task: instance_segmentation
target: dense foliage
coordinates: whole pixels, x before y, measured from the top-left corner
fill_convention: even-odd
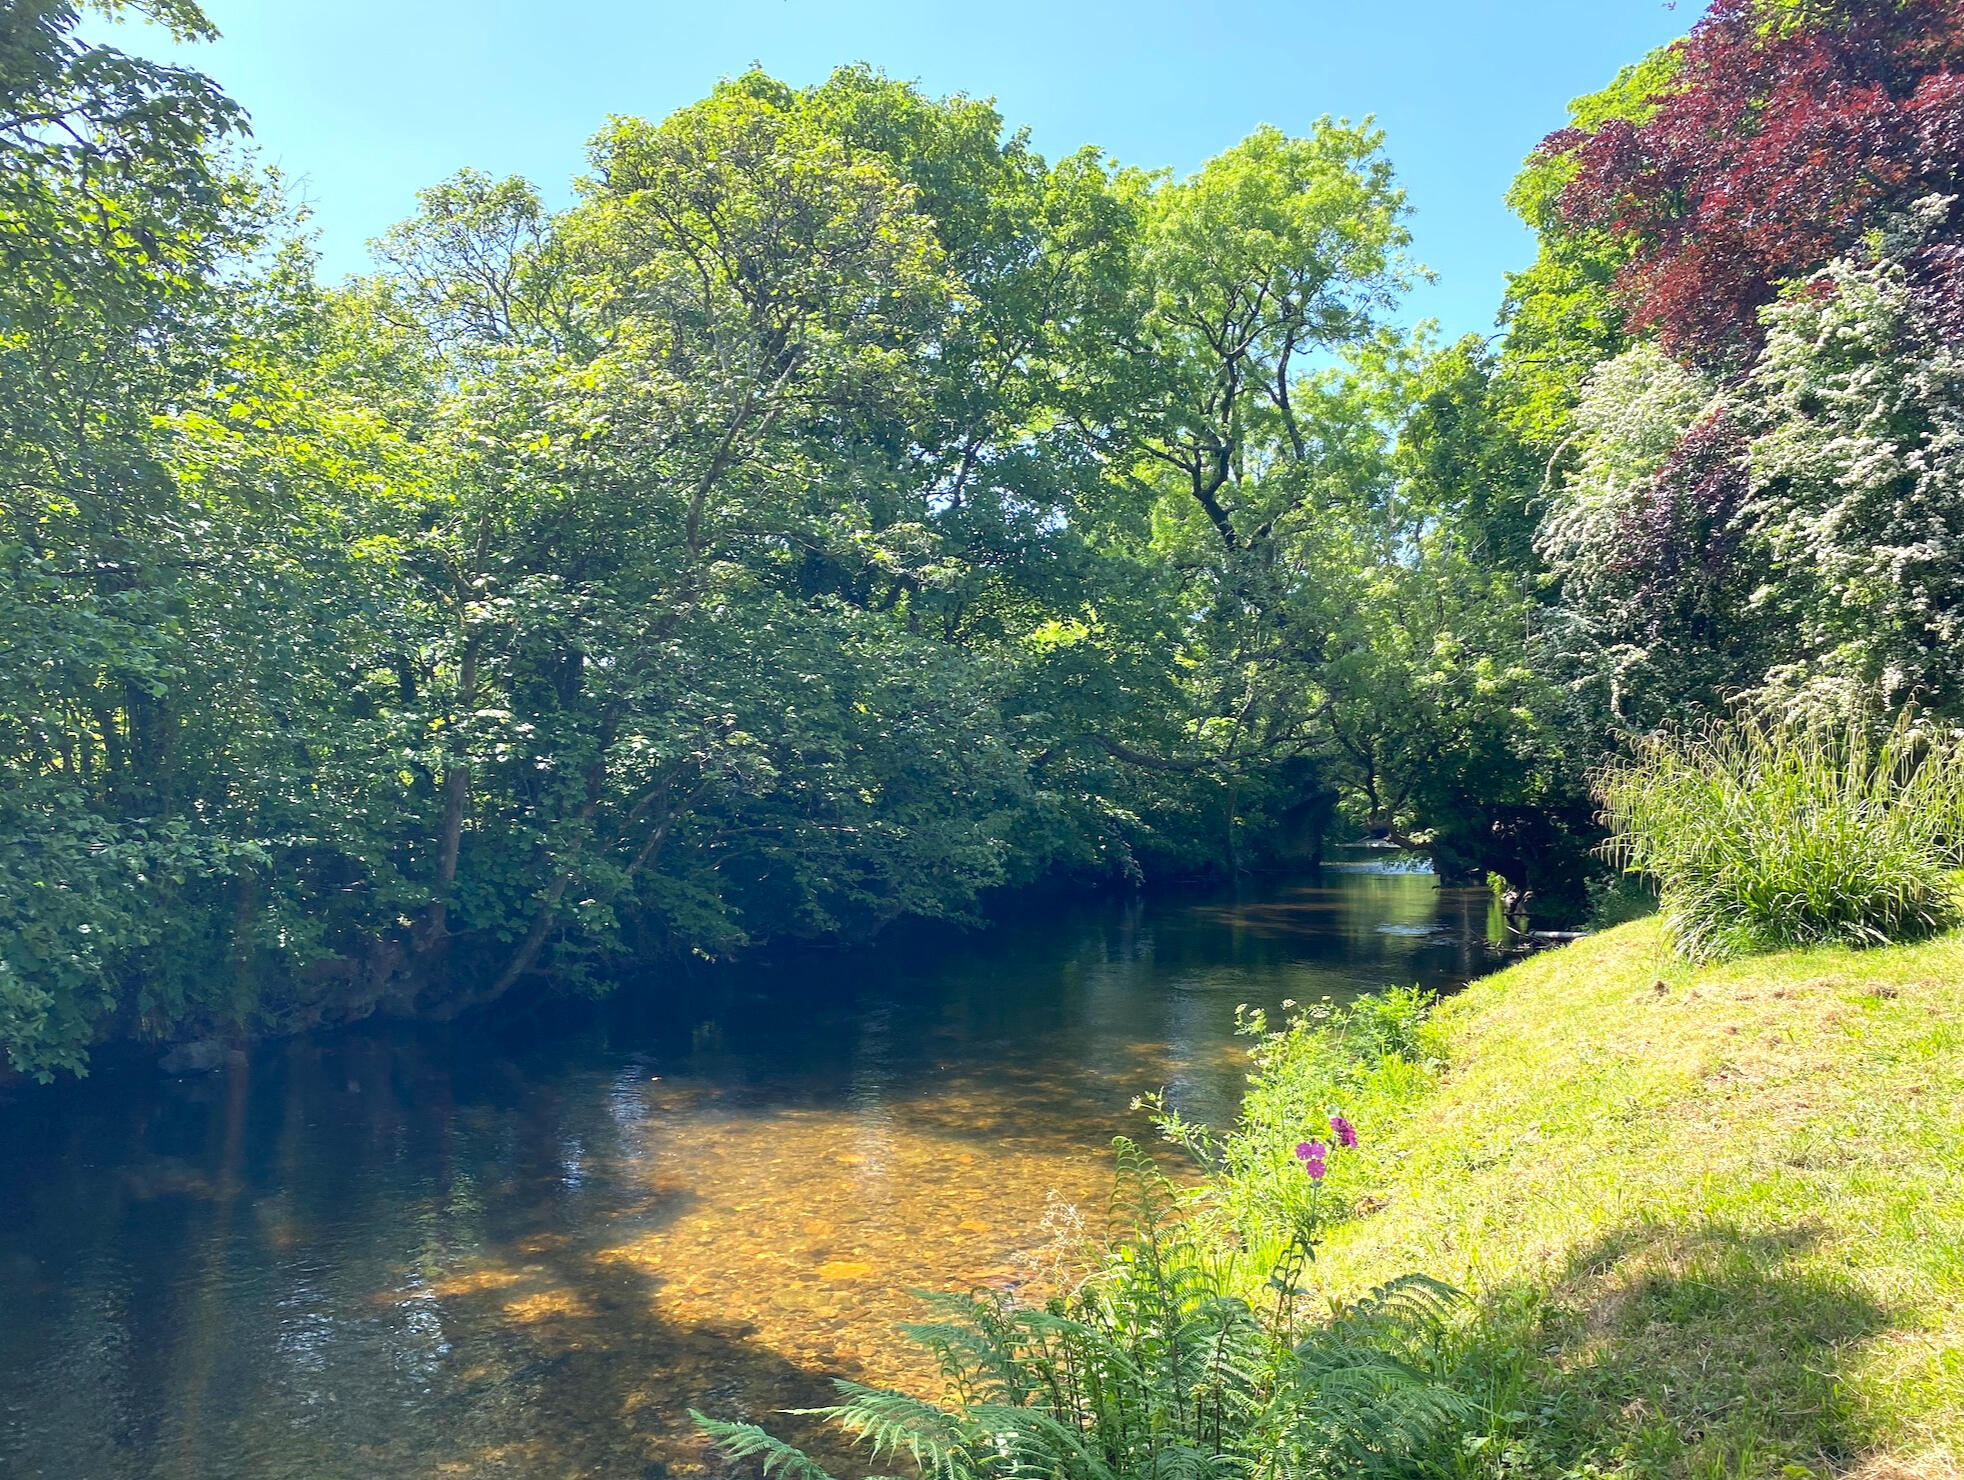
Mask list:
[[[1891,0],[1878,4],[1724,0],[1678,42],[1575,108],[1573,126],[1550,137],[1516,195],[1544,236],[1542,260],[1513,285],[1509,374],[1520,422],[1550,445],[1549,506],[1535,537],[1560,596],[1547,627],[1547,658],[1612,736],[1746,700],[1786,713],[1889,713],[1913,701],[1945,721],[1958,718],[1957,567],[1964,513],[1955,488],[1958,381],[1957,117],[1964,11],[1949,0]]]
[[[1049,163],[978,101],[932,99],[861,68],[800,91],[749,73],[658,124],[615,118],[595,137],[577,205],[550,213],[525,182],[458,174],[378,246],[378,273],[334,289],[317,283],[277,193],[233,147],[241,116],[201,79],[80,42],[71,4],[9,10],[8,232],[24,268],[8,275],[5,537],[0,1041],[19,1070],[77,1068],[98,1036],[271,1031],[384,1010],[446,1016],[536,983],[578,984],[621,957],[720,956],[767,939],[866,935],[898,916],[968,913],[987,890],[1058,876],[1130,880],[1313,859],[1335,827],[1370,826],[1517,876],[1537,866],[1521,847],[1483,845],[1489,814],[1526,815],[1552,781],[1551,692],[1525,664],[1522,580],[1479,561],[1489,535],[1524,549],[1514,512],[1455,482],[1456,449],[1495,441],[1479,354],[1403,340],[1386,325],[1409,279],[1403,202],[1373,129],[1326,121],[1304,139],[1263,128],[1185,180],[1119,167],[1092,149]],[[150,13],[194,33],[203,19],[179,5]]]
[[[1329,837],[1368,833],[1425,850],[1452,877],[1498,876],[1524,907],[1555,921],[1582,913],[1598,832],[1589,768],[1655,725],[1750,701],[1783,713],[1922,712],[1948,723],[1963,705],[1955,181],[1960,20],[1955,0],[1731,0],[1590,99],[1529,163],[1513,195],[1543,248],[1510,288],[1500,350],[1396,327],[1410,262],[1404,202],[1375,129],[1327,119],[1301,138],[1263,127],[1186,178],[1119,165],[1094,149],[1047,161],[982,101],[932,98],[860,66],[801,90],[751,72],[664,120],[610,119],[571,209],[551,212],[527,182],[457,174],[379,245],[372,277],[322,285],[278,185],[242,152],[243,115],[202,77],[81,40],[74,0],[34,0],[0,16],[0,369],[0,1042],[18,1071],[79,1069],[97,1038],[273,1032],[380,1010],[449,1016],[517,991],[601,981],[619,960],[725,956],[764,941],[866,936],[899,916],[970,916],[1003,887],[1223,873],[1315,861]],[[188,37],[210,31],[190,0],[130,5]]]
[[[1890,0],[1869,4],[1718,0],[1688,37],[1669,51],[1668,84],[1646,95],[1640,115],[1558,133],[1544,147],[1573,164],[1558,204],[1563,223],[1606,231],[1628,247],[1618,282],[1634,324],[1656,330],[1668,350],[1720,359],[1757,341],[1759,309],[1776,298],[1781,284],[1860,244],[1863,232],[1883,214],[1955,190],[1964,155],[1964,13],[1950,0]],[[1959,290],[1952,226],[1918,258],[1931,293],[1947,300]]]
[[[1222,1241],[1272,1259],[1284,1258],[1305,1225],[1347,1217],[1357,1193],[1358,1158],[1339,1157],[1326,1163],[1326,1175],[1307,1180],[1297,1152],[1306,1128],[1317,1132],[1340,1112],[1350,1138],[1374,1139],[1429,1080],[1432,1059],[1427,1040],[1432,995],[1417,988],[1398,988],[1364,996],[1339,1008],[1327,999],[1307,1008],[1288,1001],[1279,1025],[1260,1009],[1237,1009],[1237,1030],[1252,1040],[1246,1091],[1235,1124],[1223,1132],[1189,1121],[1159,1095],[1142,1096],[1134,1107],[1148,1109],[1163,1138],[1185,1150],[1208,1175],[1200,1203],[1211,1229]]]

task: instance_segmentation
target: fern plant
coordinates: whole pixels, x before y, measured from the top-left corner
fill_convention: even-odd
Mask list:
[[[947,1387],[941,1403],[841,1381],[841,1403],[809,1411],[862,1447],[876,1465],[900,1462],[926,1480],[1189,1480],[1408,1474],[1472,1409],[1450,1383],[1444,1320],[1454,1292],[1424,1277],[1407,1277],[1300,1330],[1298,1278],[1311,1246],[1304,1243],[1266,1274],[1275,1300],[1252,1302],[1240,1292],[1264,1286],[1244,1265],[1249,1256],[1182,1217],[1181,1198],[1143,1151],[1121,1139],[1113,1235],[1092,1273],[1074,1291],[1029,1308],[995,1292],[931,1297],[934,1320],[902,1329],[934,1357]],[[759,1462],[766,1476],[832,1480],[814,1460],[757,1425],[710,1419],[691,1415],[730,1457]]]

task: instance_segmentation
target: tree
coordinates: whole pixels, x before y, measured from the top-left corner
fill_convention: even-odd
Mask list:
[[[254,239],[258,218],[251,192],[226,169],[222,148],[243,118],[203,77],[76,41],[77,7],[59,0],[34,0],[0,15],[0,511],[0,839],[6,862],[0,902],[0,1039],[16,1066],[37,1074],[78,1064],[96,1018],[117,999],[121,953],[156,943],[165,926],[141,896],[153,875],[175,879],[232,847],[233,839],[189,820],[181,686],[197,682],[196,618],[210,583],[196,506],[179,498],[165,469],[158,414],[202,394],[224,326],[226,292],[211,279],[215,262]],[[187,37],[210,33],[195,5],[167,2],[139,8]]]
[[[1092,740],[1118,761],[1168,776],[1205,775],[1219,792],[1221,853],[1231,871],[1239,867],[1242,791],[1265,769],[1308,754],[1318,735],[1306,676],[1319,656],[1287,609],[1295,602],[1327,602],[1334,593],[1307,591],[1279,553],[1296,530],[1319,520],[1374,439],[1367,396],[1320,360],[1366,345],[1410,278],[1403,205],[1376,129],[1323,120],[1306,139],[1263,128],[1186,180],[1158,183],[1144,209],[1138,315],[1107,375],[1121,412],[1100,439],[1113,479],[1143,495],[1151,522],[1138,558],[1177,573],[1184,621],[1174,668],[1185,714],[1173,730],[1106,725]]]
[[[1624,254],[1617,287],[1636,325],[1653,330],[1671,352],[1735,366],[1760,343],[1759,310],[1774,301],[1779,285],[1850,249],[1882,215],[1929,196],[1955,194],[1964,146],[1964,7],[1951,0],[1781,0],[1720,0],[1671,52],[1668,73],[1639,113],[1558,132],[1544,144],[1544,156],[1571,164],[1558,204],[1564,227],[1608,233]],[[1935,281],[1949,282],[1958,224],[1946,217],[1918,266]]]
[[[1761,620],[1787,635],[1778,659],[1759,684],[1759,701],[1787,710],[1888,714],[1909,706],[1949,719],[1964,713],[1964,571],[1958,531],[1964,528],[1964,482],[1960,482],[1960,448],[1964,448],[1964,366],[1942,306],[1932,306],[1926,291],[1927,228],[1946,222],[1951,202],[1938,198],[1913,215],[1873,254],[1840,259],[1764,313],[1765,346],[1736,399],[1749,487],[1737,520],[1763,560],[1765,575],[1754,600]]]
[[[1571,217],[1562,206],[1579,167],[1573,153],[1545,143],[1526,161],[1507,195],[1508,206],[1537,234],[1536,262],[1509,278],[1499,317],[1505,333],[1500,366],[1508,421],[1547,458],[1559,454],[1573,410],[1594,367],[1627,347],[1629,339],[1626,310],[1615,289],[1632,251],[1628,240],[1606,227]],[[1623,69],[1609,87],[1570,102],[1568,132],[1589,135],[1614,123],[1641,123],[1653,115],[1655,99],[1677,75],[1678,53],[1668,46]]]

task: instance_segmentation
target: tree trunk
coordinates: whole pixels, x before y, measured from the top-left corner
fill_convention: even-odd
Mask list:
[[[468,805],[471,771],[467,754],[453,753],[443,779],[444,811],[441,827],[436,887],[424,932],[423,949],[434,949],[448,936],[447,909],[459,866],[462,828]],[[460,734],[462,719],[475,708],[480,638],[475,634],[465,642],[461,665],[458,702],[452,728],[453,746],[464,737]]]

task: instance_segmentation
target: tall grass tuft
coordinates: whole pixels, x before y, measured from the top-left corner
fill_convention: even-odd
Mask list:
[[[1678,953],[1696,962],[1819,944],[1870,946],[1936,933],[1959,919],[1955,870],[1964,859],[1964,749],[1956,738],[1923,734],[1905,717],[1879,737],[1862,725],[1776,724],[1748,717],[1733,725],[1645,740],[1631,757],[1600,770],[1594,786],[1612,836],[1606,851],[1627,872],[1645,875],[1657,882],[1664,925]]]

